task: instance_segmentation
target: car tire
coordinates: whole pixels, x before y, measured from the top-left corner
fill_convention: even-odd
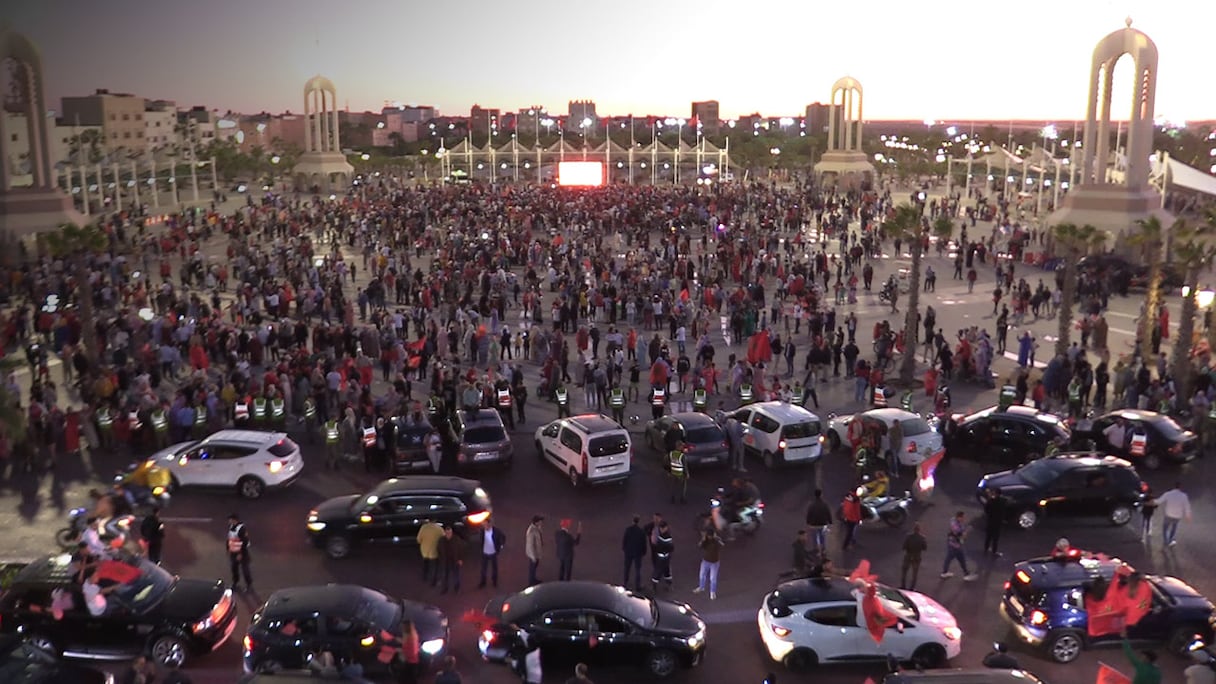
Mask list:
[[[351,549],[351,543],[346,537],[339,535],[335,535],[327,538],[325,545],[325,551],[330,558],[336,560],[340,560],[349,556]]]
[[[572,485],[577,488],[582,484],[582,479],[575,468],[571,467],[568,472],[569,478]]]
[[[250,476],[246,476],[238,480],[236,487],[239,495],[243,498],[252,500],[260,498],[265,493],[265,483],[257,477]]]
[[[829,454],[837,452],[841,446],[841,442],[840,438],[834,430],[829,432],[827,439],[827,443],[829,451]]]
[[[1148,452],[1139,460],[1146,470],[1153,471],[1159,470],[1162,464],[1160,456],[1154,453]]]
[[[767,450],[763,452],[763,461],[766,468],[771,469],[775,468],[776,464],[776,460],[775,455],[771,452]]]
[[[1062,664],[1067,664],[1076,660],[1084,649],[1084,639],[1079,633],[1072,631],[1062,631],[1049,636],[1044,645],[1049,657],[1055,662]]]
[[[150,660],[160,666],[168,669],[180,668],[186,664],[188,649],[186,642],[179,636],[175,634],[165,634],[154,639],[150,649]]]
[[[653,676],[659,678],[667,678],[674,674],[678,668],[679,662],[675,653],[668,649],[656,648],[648,652],[645,659],[645,666],[647,671]]]
[[[812,649],[806,648],[795,648],[786,655],[782,662],[785,667],[792,672],[799,673],[807,672],[815,667],[818,663],[818,656]]]
[[[942,667],[947,663],[947,657],[945,649],[939,644],[933,643],[920,645],[913,653],[911,657],[911,662],[919,669],[934,669]]]
[[[1038,524],[1040,516],[1036,510],[1028,509],[1018,513],[1016,520],[1017,525],[1020,529],[1027,530],[1032,529]]]
[[[61,657],[62,653],[59,646],[54,639],[42,632],[33,632],[26,637],[26,642],[32,646],[40,650],[50,654],[57,658]]]
[[[1110,522],[1115,526],[1123,526],[1130,522],[1132,515],[1132,509],[1128,506],[1124,504],[1119,504],[1112,509],[1109,515]]]

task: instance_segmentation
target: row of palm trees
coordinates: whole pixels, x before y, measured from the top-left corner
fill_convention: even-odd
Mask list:
[[[1169,230],[1172,246],[1171,262],[1182,270],[1185,284],[1177,338],[1170,363],[1171,373],[1182,396],[1187,396],[1193,373],[1191,358],[1200,274],[1216,260],[1216,210],[1208,210],[1204,221],[1196,226],[1179,219]],[[897,239],[910,244],[911,262],[908,304],[904,323],[905,349],[915,351],[919,325],[920,268],[924,242],[930,236],[949,240],[953,230],[952,220],[943,215],[931,223],[923,219],[923,208],[919,205],[900,205],[881,226],[882,234],[889,239]],[[1093,226],[1064,223],[1051,227],[1051,236],[1063,261],[1063,287],[1055,349],[1057,355],[1065,355],[1071,343],[1077,280],[1077,262],[1083,256],[1103,246],[1108,233]],[[1163,295],[1163,264],[1165,260],[1166,231],[1157,216],[1137,221],[1139,230],[1129,238],[1128,244],[1139,250],[1150,266],[1146,312],[1141,318],[1137,332],[1142,359],[1152,357],[1152,330]],[[917,368],[914,351],[904,353],[899,369],[899,382],[906,386],[914,382]]]

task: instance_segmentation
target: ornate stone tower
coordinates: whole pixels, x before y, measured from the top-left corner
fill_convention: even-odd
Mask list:
[[[310,79],[304,87],[305,149],[293,171],[297,191],[326,191],[345,188],[349,185],[354,170],[343,154],[340,144],[338,116],[335,85],[329,80],[319,75]]]
[[[38,50],[26,37],[5,28],[0,28],[0,62],[11,59],[15,69],[11,75],[20,86],[18,94],[26,125],[29,143],[28,164],[32,181],[31,186],[15,187],[9,164],[8,142],[14,133],[6,129],[6,117],[0,116],[0,247],[10,259],[16,259],[16,251],[10,249],[16,241],[43,231],[53,230],[65,223],[83,225],[87,220],[74,208],[70,199],[57,185],[50,157],[41,60]]]
[[[828,139],[828,148],[814,168],[817,179],[824,184],[835,184],[844,188],[868,188],[873,182],[875,170],[863,150],[861,145],[863,129],[863,90],[861,84],[853,77],[844,77],[834,83],[831,92]]]
[[[1152,149],[1155,93],[1158,62],[1158,49],[1147,34],[1132,28],[1130,17],[1124,29],[1109,34],[1096,45],[1092,57],[1086,120],[1077,186],[1069,191],[1058,210],[1048,216],[1048,224],[1072,223],[1079,225],[1089,224],[1108,232],[1114,240],[1121,238],[1141,219],[1156,215],[1167,229],[1175,218],[1161,208],[1161,196],[1148,182]],[[1134,81],[1127,139],[1126,167],[1120,177],[1112,162],[1117,151],[1110,150],[1112,133],[1111,120],[1112,89],[1115,65],[1125,53],[1134,60]]]

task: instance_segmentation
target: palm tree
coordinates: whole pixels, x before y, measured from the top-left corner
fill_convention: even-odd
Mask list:
[[[1059,325],[1056,346],[1056,355],[1065,355],[1070,345],[1072,320],[1076,294],[1076,263],[1079,258],[1104,241],[1106,237],[1105,233],[1091,225],[1078,226],[1069,223],[1054,225],[1052,231],[1055,242],[1063,252],[1064,263],[1063,287],[1061,304],[1058,314]]]
[[[87,257],[105,250],[109,245],[109,236],[97,225],[78,226],[67,222],[54,231],[41,234],[39,238],[43,240],[52,255],[63,259],[71,265],[77,289],[76,297],[81,320],[83,351],[91,366],[99,357],[99,348],[96,336],[96,323],[93,308],[93,292],[90,277]]]
[[[1179,396],[1189,398],[1193,374],[1190,362],[1195,317],[1198,308],[1196,296],[1200,271],[1210,265],[1216,257],[1216,245],[1209,244],[1210,237],[1216,233],[1216,214],[1213,214],[1205,226],[1188,227],[1180,220],[1174,229],[1176,241],[1174,249],[1174,262],[1183,268],[1185,276],[1184,295],[1181,306],[1178,335],[1173,348],[1171,363],[1171,373],[1178,388]]]
[[[1138,321],[1137,334],[1141,358],[1148,359],[1152,357],[1152,327],[1161,302],[1163,235],[1164,229],[1158,217],[1152,216],[1146,219],[1137,220],[1140,231],[1129,236],[1128,245],[1141,250],[1141,257],[1148,262],[1149,270],[1146,312]]]
[[[893,216],[882,224],[881,229],[886,237],[908,243],[912,261],[909,282],[909,296],[905,317],[904,340],[904,352],[899,371],[899,381],[906,386],[912,384],[916,370],[915,353],[919,328],[919,301],[923,242],[931,233],[941,239],[948,238],[954,229],[949,217],[942,216],[930,226],[923,220],[921,206],[899,205]]]

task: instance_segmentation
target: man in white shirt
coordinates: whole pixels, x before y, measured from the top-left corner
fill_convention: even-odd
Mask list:
[[[1163,526],[1163,540],[1167,546],[1173,546],[1177,543],[1175,539],[1180,521],[1184,518],[1189,521],[1192,519],[1192,510],[1188,495],[1183,491],[1181,482],[1176,482],[1175,487],[1157,498],[1158,505],[1164,517]]]
[[[1126,430],[1123,419],[1121,418],[1104,430],[1103,433],[1109,445],[1112,449],[1119,450],[1123,449]]]

